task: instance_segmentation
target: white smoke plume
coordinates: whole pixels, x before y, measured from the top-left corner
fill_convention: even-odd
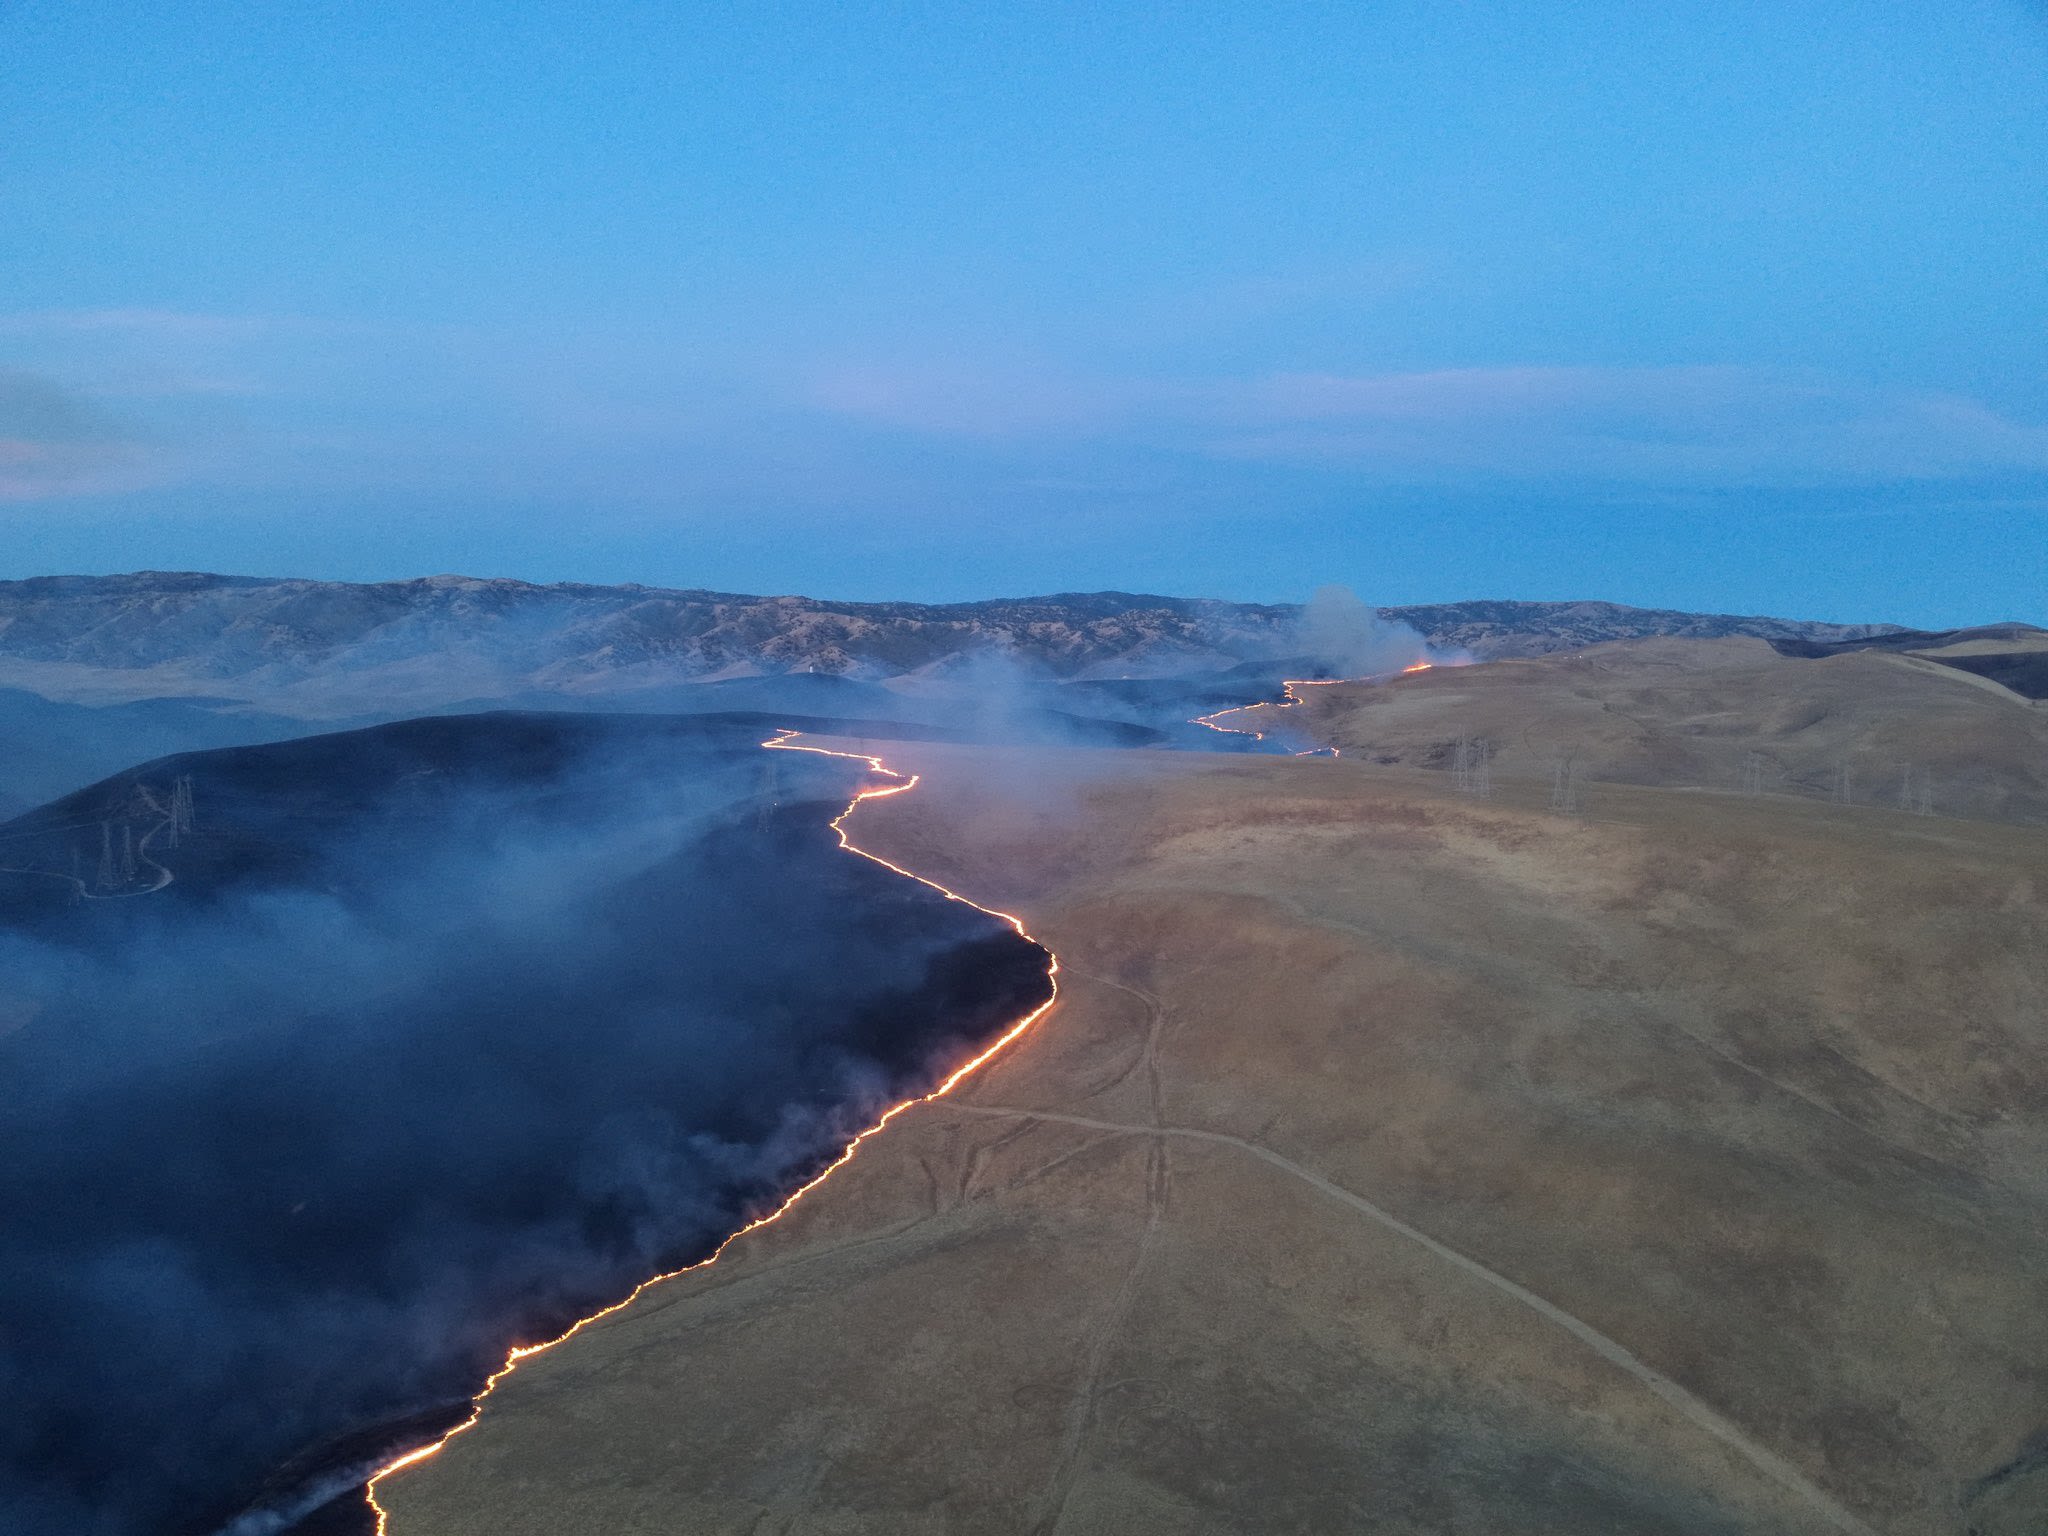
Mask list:
[[[1358,678],[1398,672],[1415,663],[1433,660],[1424,636],[1407,623],[1384,618],[1346,586],[1334,584],[1319,587],[1300,613],[1300,647],[1328,676]]]

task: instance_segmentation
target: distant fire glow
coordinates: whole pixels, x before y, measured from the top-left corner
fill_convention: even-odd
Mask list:
[[[906,1111],[945,1096],[1012,1045],[1055,1005],[1058,995],[1058,960],[1047,950],[1051,995],[926,1093],[891,1105],[870,1125],[852,1138],[832,1161],[773,1208],[730,1233],[707,1258],[642,1282],[621,1300],[579,1320],[555,1338],[514,1348],[473,1399],[470,1415],[440,1438],[403,1454],[382,1466],[369,1480],[365,1494],[375,1515],[377,1536],[388,1536],[389,1514],[376,1496],[379,1484],[437,1455],[448,1443],[480,1422],[485,1400],[522,1361],[552,1349],[592,1324],[629,1306],[651,1287],[713,1265],[741,1238],[780,1219],[854,1157],[862,1146]],[[769,749],[807,752],[865,762],[872,772],[898,782],[862,788],[830,825],[842,848],[1006,923],[1022,938],[1032,940],[1020,917],[983,906],[933,880],[917,874],[852,843],[843,824],[864,802],[905,793],[916,787],[920,776],[900,774],[885,767],[880,757],[796,744],[796,731],[785,730],[760,745]]]
[[[1226,718],[1262,708],[1287,709],[1306,702],[1296,690],[1308,687],[1332,686],[1339,683],[1369,683],[1393,676],[1403,676],[1432,669],[1437,664],[1428,660],[1418,660],[1402,667],[1398,674],[1384,674],[1354,678],[1294,679],[1282,682],[1284,700],[1276,705],[1257,704],[1235,707],[1195,718],[1190,722],[1227,734],[1249,735],[1255,740],[1264,740],[1268,732],[1247,726],[1231,726],[1219,723]],[[1335,758],[1341,754],[1336,746],[1318,746],[1293,752],[1295,756],[1307,757],[1324,756]]]

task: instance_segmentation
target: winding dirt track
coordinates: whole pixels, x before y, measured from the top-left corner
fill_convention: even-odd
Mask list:
[[[80,899],[92,900],[119,899],[151,894],[166,888],[176,879],[173,871],[152,857],[149,851],[155,840],[175,824],[174,812],[165,808],[145,786],[137,785],[138,789],[150,806],[162,819],[136,841],[135,852],[139,862],[155,872],[156,877],[148,886],[118,891],[95,891],[87,881],[68,873],[30,867],[0,866],[0,873],[21,874],[55,879],[73,886]],[[45,836],[51,830],[66,830],[62,826],[55,828],[41,828],[15,835],[25,837]]]
[[[590,1326],[629,1308],[651,1289],[715,1265],[734,1243],[781,1219],[847,1164],[871,1140],[907,1111],[944,1097],[1012,1045],[1055,1006],[1058,999],[1059,959],[1048,950],[1047,976],[1052,988],[1047,1000],[1017,1020],[972,1058],[956,1067],[930,1092],[892,1104],[876,1121],[849,1140],[838,1156],[771,1210],[741,1225],[701,1261],[641,1282],[622,1300],[581,1319],[555,1338],[511,1349],[504,1363],[475,1395],[469,1416],[434,1441],[413,1449],[384,1464],[370,1478],[364,1490],[380,1536],[389,1530],[390,1515],[379,1497],[380,1488],[395,1476],[440,1454],[454,1439],[473,1430],[481,1420],[486,1401],[524,1361],[562,1345]],[[872,773],[896,780],[893,784],[860,789],[830,825],[842,848],[939,892],[946,898],[1001,920],[1027,941],[1031,936],[1018,916],[987,907],[852,843],[844,823],[864,803],[909,792],[918,785],[918,775],[894,772],[875,755],[804,744],[796,731],[784,730],[760,745],[767,750],[799,751],[864,762]]]
[[[1861,1536],[1877,1536],[1873,1530],[1784,1459],[1755,1441],[1748,1433],[1588,1323],[1458,1250],[1451,1248],[1360,1195],[1252,1140],[1191,1127],[1126,1124],[1046,1110],[964,1104],[955,1107],[957,1113],[1048,1122],[1119,1134],[1194,1140],[1238,1149],[1307,1184],[1515,1300],[1583,1342],[1599,1356],[1620,1368],[1814,1507],[1834,1528]]]
[[[1192,757],[891,747],[923,785],[863,811],[862,849],[1028,917],[1063,965],[1060,1011],[943,1098],[901,1116],[811,1200],[509,1378],[474,1432],[383,1491],[395,1536],[868,1536],[1233,1536],[1237,1533],[1570,1536],[2029,1536],[2048,1527],[2048,1471],[2024,1452],[2048,1417],[2048,1132],[2012,1107],[2048,1102],[2046,833],[1791,803],[1600,786],[1597,819],[1550,815],[1547,782],[1498,781],[1490,802],[1447,794],[1442,775],[1282,757]]]

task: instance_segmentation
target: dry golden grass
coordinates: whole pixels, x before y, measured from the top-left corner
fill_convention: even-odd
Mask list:
[[[2048,1422],[2048,832],[1798,801],[1602,784],[1575,819],[1548,813],[1545,784],[1506,777],[1490,802],[1449,795],[1444,775],[1348,761],[1038,754],[906,745],[887,754],[928,774],[923,789],[861,809],[856,840],[1027,920],[1066,966],[1060,1007],[956,1098],[910,1112],[788,1217],[508,1377],[476,1430],[383,1489],[395,1536],[626,1536],[630,1533],[1589,1533],[2036,1532],[2048,1527],[2048,1459],[2029,1451]]]
[[[1411,674],[1382,684],[1346,683],[1304,689],[1301,706],[1240,711],[1227,724],[1279,729],[1371,761],[1443,770],[1452,766],[1460,737],[1484,742],[1494,778],[1549,782],[1568,759],[1583,779],[1735,793],[1752,786],[1765,793],[1834,799],[1845,771],[1853,803],[1894,807],[1926,786],[1929,809],[1941,815],[2048,823],[2048,709],[1983,678],[1914,656],[1870,651],[1814,660],[1783,658],[1760,639],[1658,639],[1612,643],[1568,654]]]

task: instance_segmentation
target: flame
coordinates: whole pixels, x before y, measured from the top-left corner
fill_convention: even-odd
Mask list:
[[[472,1398],[470,1415],[435,1441],[407,1452],[382,1465],[369,1479],[364,1493],[374,1514],[376,1536],[388,1536],[388,1513],[376,1497],[380,1483],[431,1458],[481,1420],[484,1402],[521,1361],[555,1348],[591,1324],[625,1309],[652,1287],[715,1264],[737,1240],[775,1222],[854,1158],[860,1148],[906,1111],[945,1096],[1024,1035],[1058,1001],[1058,957],[1047,951],[1051,995],[926,1093],[894,1103],[846,1144],[836,1158],[767,1213],[753,1218],[726,1236],[707,1258],[638,1283],[623,1299],[582,1318],[552,1340],[510,1348],[504,1363]],[[786,729],[761,744],[764,748],[808,752],[866,762],[872,772],[901,782],[861,789],[830,825],[843,848],[1008,924],[1020,937],[1032,940],[1019,916],[983,906],[933,880],[917,874],[852,843],[843,824],[862,803],[907,792],[918,784],[920,775],[905,775],[886,768],[879,757],[795,744],[796,731]]]
[[[1283,701],[1273,707],[1283,709],[1299,705],[1306,701],[1295,691],[1304,687],[1333,685],[1342,682],[1372,682],[1386,677],[1411,674],[1431,669],[1436,664],[1428,660],[1419,660],[1402,667],[1398,674],[1375,674],[1363,677],[1343,679],[1296,679],[1283,681]],[[1248,734],[1255,740],[1264,740],[1266,733],[1257,729],[1225,726],[1217,723],[1221,718],[1264,706],[1260,705],[1234,706],[1205,716],[1192,718],[1191,722],[1226,734]],[[1339,749],[1333,746],[1323,746],[1295,752],[1294,756],[1340,756]]]
[[[1246,705],[1215,712],[1210,715],[1194,718],[1191,722],[1227,734],[1248,734],[1255,740],[1265,740],[1266,731],[1241,727],[1229,727],[1217,723],[1220,718],[1264,706],[1258,705]],[[1297,688],[1312,686],[1325,686],[1344,681],[1368,681],[1371,679],[1298,679],[1283,681],[1283,701],[1274,708],[1283,709],[1303,704],[1304,700],[1295,692]],[[1319,747],[1292,754],[1298,756],[1339,756],[1336,747]]]

